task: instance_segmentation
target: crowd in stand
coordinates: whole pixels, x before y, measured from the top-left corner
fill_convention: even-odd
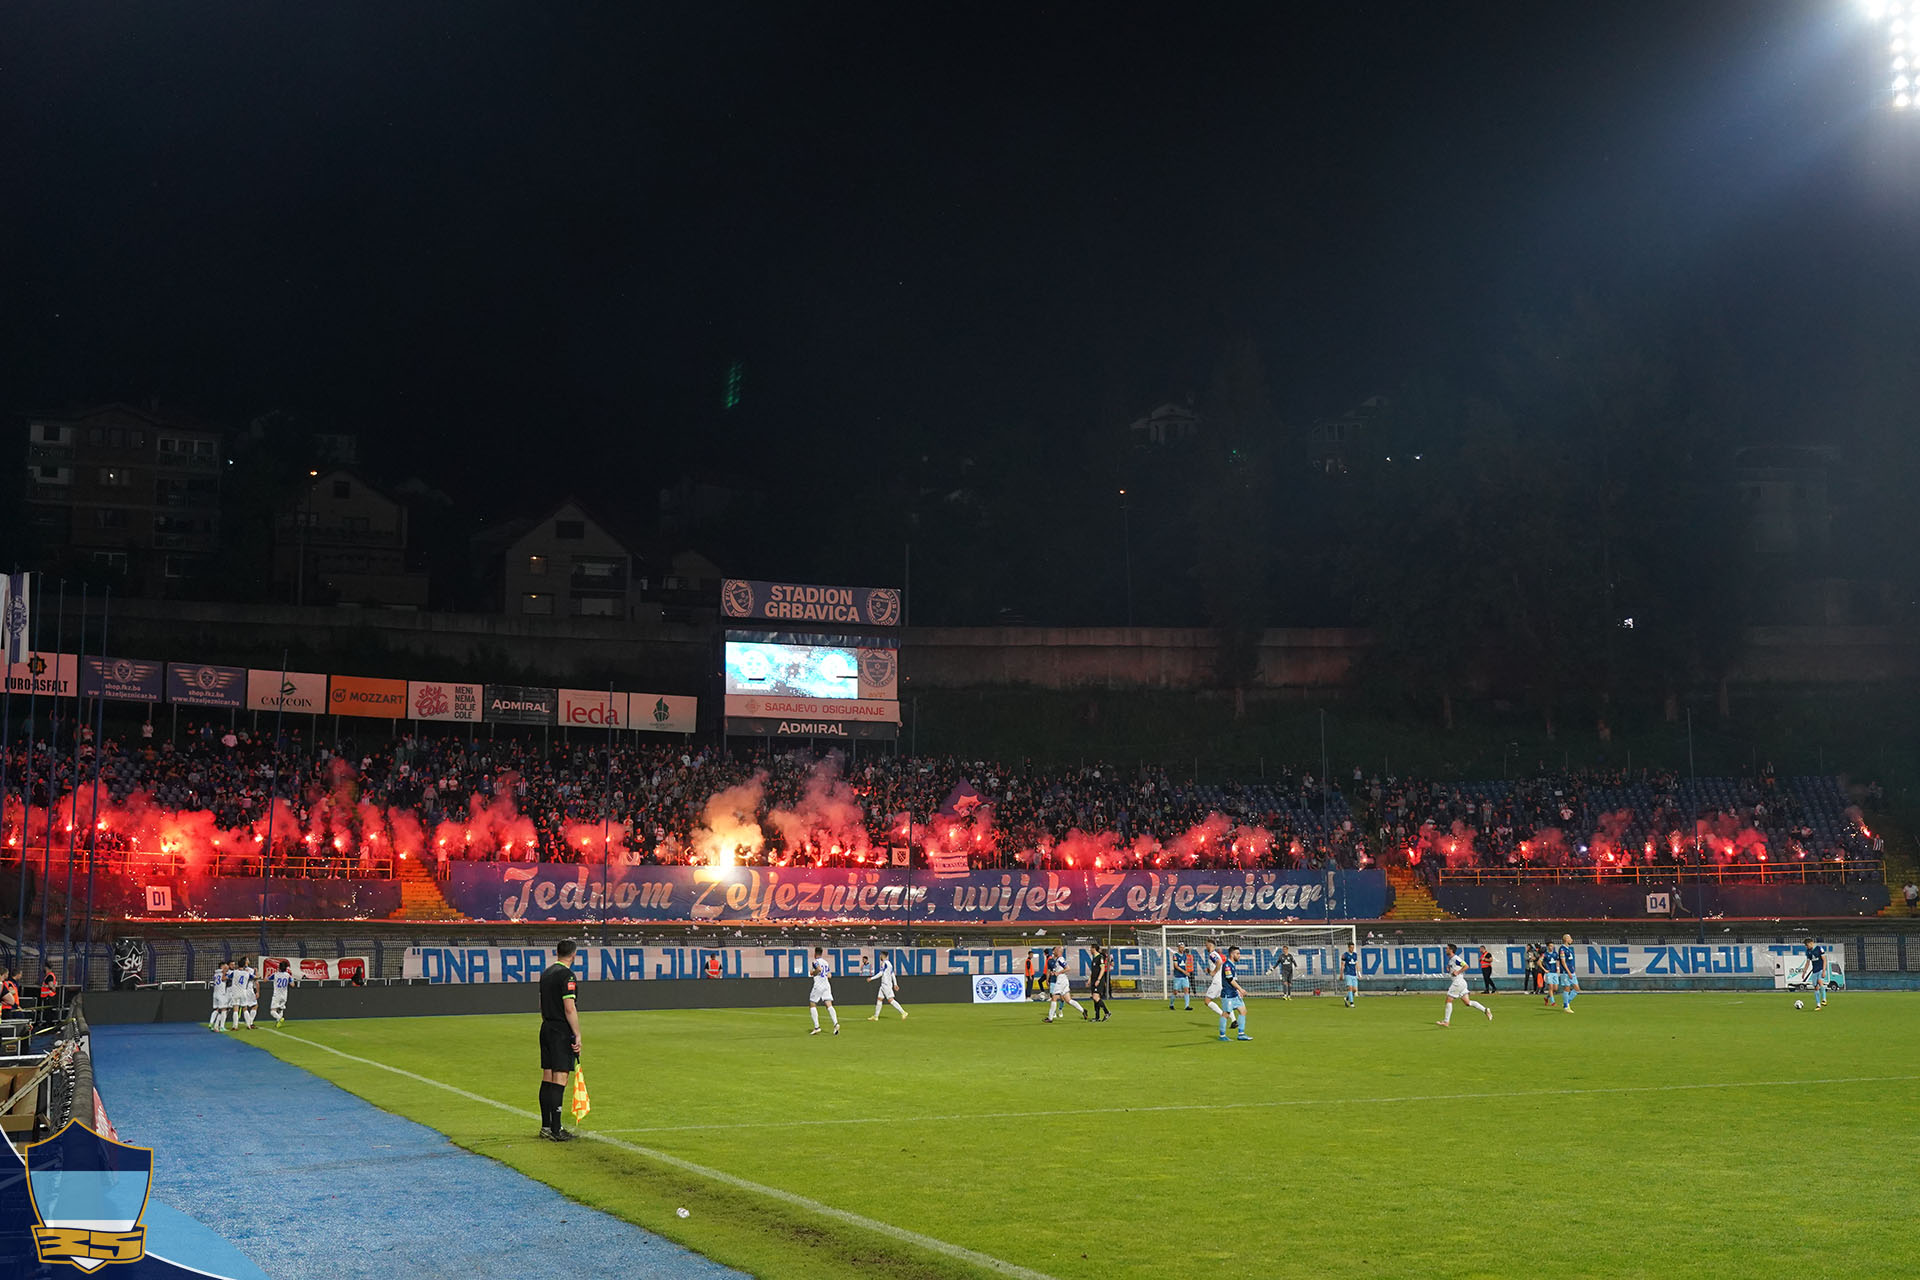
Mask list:
[[[277,745],[243,728],[207,723],[170,742],[146,729],[95,745],[86,729],[76,741],[12,743],[5,755],[8,853],[20,847],[22,796],[38,811],[23,834],[35,848],[45,838],[50,797],[58,845],[73,815],[91,825],[97,772],[99,824],[82,839],[112,856],[160,841],[173,858],[205,857],[221,872],[258,874],[263,855],[273,871],[322,875],[389,874],[397,850],[439,866],[456,857],[675,864],[714,860],[715,796],[729,795],[733,825],[755,827],[752,840],[727,834],[726,861],[813,864],[893,862],[895,849],[956,849],[975,867],[1359,867],[1381,862],[1466,869],[1538,866],[1592,869],[1699,862],[1756,870],[1766,861],[1877,859],[1878,843],[1833,779],[1777,779],[1769,768],[1746,778],[1687,781],[1665,773],[1552,772],[1515,782],[1454,782],[1354,774],[1344,787],[1300,769],[1256,781],[1202,785],[1156,767],[1070,766],[879,754],[827,761],[804,752],[733,752],[666,741],[400,735],[375,741],[315,742],[290,728]]]
[[[1411,779],[1366,782],[1364,807],[1377,820],[1376,837],[1384,847],[1410,849],[1414,862],[1466,870],[1532,867],[1590,868],[1600,872],[1703,864],[1757,870],[1785,863],[1880,860],[1885,846],[1833,778],[1779,778],[1769,764],[1747,777],[1687,780],[1667,770],[1558,772],[1510,782],[1441,782]],[[1870,785],[1868,802],[1879,792]]]

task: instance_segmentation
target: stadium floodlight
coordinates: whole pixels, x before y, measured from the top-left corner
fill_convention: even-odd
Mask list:
[[[1887,41],[1890,75],[1890,101],[1894,110],[1905,111],[1913,108],[1918,84],[1910,72],[1916,68],[1909,46],[1909,38],[1916,31],[1920,31],[1920,0],[1859,0],[1859,8],[1867,20],[1883,31]]]

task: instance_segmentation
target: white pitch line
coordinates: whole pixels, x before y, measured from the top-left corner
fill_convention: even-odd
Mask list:
[[[873,1124],[888,1125],[1008,1119],[1026,1119],[1073,1116],[1345,1106],[1625,1094],[1916,1081],[1920,1074],[1890,1076],[1677,1084],[1666,1085],[1337,1098],[1263,1100],[1209,1104],[1202,1103],[906,1116],[853,1117],[805,1120],[703,1124],[611,1129],[600,1132],[637,1134],[699,1131],[844,1126]]]
[[[577,1136],[596,1141],[687,1173],[782,1202],[787,1205],[996,1273],[1024,1280],[1054,1280],[1048,1275],[973,1250],[835,1207],[782,1189],[761,1184],[666,1153],[611,1137],[602,1132],[577,1130]],[[281,1031],[282,1037],[360,1064],[377,1068],[501,1110],[525,1120],[538,1120],[536,1113],[382,1062],[343,1052],[330,1046]]]

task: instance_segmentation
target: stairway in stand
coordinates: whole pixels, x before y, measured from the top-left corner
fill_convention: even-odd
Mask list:
[[[398,862],[401,905],[389,918],[399,920],[457,921],[467,919],[449,905],[432,873],[418,860],[406,858]]]
[[[1904,900],[1904,886],[1920,877],[1920,871],[1916,867],[1915,843],[1911,837],[1899,832],[1883,832],[1885,839],[1883,875],[1889,891],[1889,905],[1877,914],[1886,918],[1908,919],[1915,918]],[[1881,825],[1881,820],[1876,819],[1876,825]]]
[[[1404,866],[1387,866],[1385,872],[1394,892],[1394,903],[1385,916],[1390,919],[1432,921],[1452,918],[1438,903],[1423,880],[1412,870]]]

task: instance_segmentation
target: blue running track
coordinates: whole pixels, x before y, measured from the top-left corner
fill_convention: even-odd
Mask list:
[[[663,1280],[713,1280],[740,1275],[636,1227],[576,1203],[503,1165],[457,1148],[436,1131],[384,1112],[298,1067],[195,1023],[95,1027],[93,1040],[98,1092],[123,1142],[155,1148],[152,1196],[223,1236],[274,1280],[409,1280],[426,1277],[520,1280],[535,1273],[587,1280],[643,1276]]]

